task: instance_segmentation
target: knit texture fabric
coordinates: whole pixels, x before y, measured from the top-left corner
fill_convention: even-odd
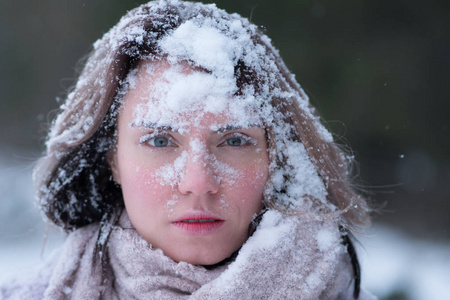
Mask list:
[[[178,299],[316,299],[353,299],[353,272],[336,221],[303,220],[297,217],[287,217],[276,211],[267,211],[255,232],[242,247],[235,258],[213,268],[192,265],[184,262],[176,262],[164,255],[161,250],[152,248],[137,232],[132,226],[126,213],[123,214],[118,225],[113,227],[108,244],[108,271],[103,275],[99,260],[94,260],[94,250],[99,230],[98,224],[89,225],[70,234],[58,258],[54,257],[41,268],[34,280],[23,281],[16,279],[0,286],[0,299]],[[374,299],[362,291],[359,299]]]

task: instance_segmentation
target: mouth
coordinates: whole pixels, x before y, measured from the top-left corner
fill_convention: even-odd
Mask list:
[[[205,216],[195,215],[193,216],[187,216],[183,217],[172,223],[181,233],[189,235],[200,236],[204,236],[208,235],[213,234],[220,230],[225,223],[225,221],[221,219],[215,217],[209,216]]]
[[[204,223],[219,222],[223,220],[211,219],[206,219],[194,220],[190,219],[188,220],[182,220],[179,222],[186,223]]]

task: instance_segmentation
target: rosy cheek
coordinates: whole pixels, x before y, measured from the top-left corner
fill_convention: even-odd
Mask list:
[[[163,206],[168,213],[172,213],[178,203],[177,186],[180,179],[178,177],[182,177],[183,172],[174,172],[172,164],[167,164],[157,167],[153,166],[149,167],[145,167],[139,166],[136,170],[135,174],[136,184],[134,193],[140,197],[144,205],[158,205]]]
[[[140,197],[133,197],[138,199],[142,198],[144,200],[150,197],[154,197],[161,192],[161,186],[156,178],[154,169],[143,166],[141,163],[138,162],[134,164],[130,163],[126,171],[122,177],[122,188],[127,190],[128,193],[135,195]]]
[[[247,187],[247,189],[253,193],[263,192],[262,191],[267,180],[267,176],[266,176],[264,171],[258,168],[254,168],[256,169],[249,170],[249,172],[245,174],[245,178],[242,182],[243,185]]]
[[[253,215],[253,209],[258,210],[260,205],[262,205],[264,187],[267,180],[267,169],[254,164],[249,164],[247,165],[240,168],[242,169],[236,171],[235,176],[230,177],[226,175],[223,176],[224,178],[222,185],[222,194],[220,198],[220,205],[223,210],[231,210],[237,207],[243,208],[244,207],[248,207]],[[231,181],[234,184],[230,184]]]
[[[246,183],[247,184],[256,188],[261,188],[261,186],[264,186],[267,180],[268,175],[268,166],[267,161],[261,158],[256,158],[256,159],[251,162],[252,163],[247,164],[244,170],[245,172],[244,176]]]

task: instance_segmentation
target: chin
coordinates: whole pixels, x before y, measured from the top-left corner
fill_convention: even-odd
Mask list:
[[[196,251],[192,254],[188,253],[185,253],[177,255],[167,255],[177,262],[185,262],[194,265],[200,265],[207,266],[216,264],[226,259],[232,255],[232,252],[228,255],[223,254],[221,255],[211,249],[207,249],[207,254],[203,253],[200,251]]]
[[[224,260],[227,257],[220,258],[214,257],[208,258],[210,257],[184,257],[180,259],[175,259],[175,261],[180,262],[185,262],[194,265],[201,265],[205,266],[212,265],[216,264]]]

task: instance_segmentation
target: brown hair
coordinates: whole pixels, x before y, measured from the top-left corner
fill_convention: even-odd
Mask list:
[[[327,200],[338,208],[337,212],[325,211],[326,215],[341,215],[341,226],[355,228],[368,224],[368,210],[365,200],[352,189],[349,177],[349,160],[334,142],[327,140],[320,132],[320,124],[317,117],[301,108],[296,97],[306,100],[306,96],[287,68],[275,49],[271,45],[269,39],[250,23],[236,14],[230,15],[212,5],[177,1],[155,1],[130,11],[100,40],[96,42],[74,89],[68,96],[52,126],[46,145],[48,150],[35,168],[34,180],[38,190],[39,203],[49,219],[57,225],[69,231],[94,222],[105,221],[124,207],[120,188],[113,180],[107,157],[109,152],[114,148],[116,139],[116,121],[125,78],[138,61],[148,57],[161,58],[164,54],[157,44],[160,39],[183,23],[200,15],[230,21],[239,20],[250,34],[254,44],[264,47],[266,55],[262,59],[273,67],[266,69],[255,70],[241,59],[235,64],[235,77],[240,90],[249,85],[253,86],[256,94],[266,83],[258,79],[258,73],[275,71],[275,79],[270,83],[274,88],[291,92],[289,97],[274,97],[267,102],[278,116],[273,124],[267,124],[266,130],[272,171],[287,164],[285,155],[280,149],[278,133],[272,128],[278,123],[289,124],[289,132],[284,133],[289,140],[303,143],[310,159],[314,165],[328,192]],[[269,187],[265,194],[265,205],[291,214],[302,214],[280,204],[277,197],[285,192],[285,188]],[[287,172],[284,176],[286,184],[293,182]]]

